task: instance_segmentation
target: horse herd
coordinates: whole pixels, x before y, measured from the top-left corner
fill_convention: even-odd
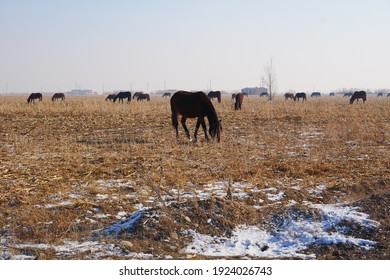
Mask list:
[[[127,99],[127,103],[131,103],[130,102],[132,98],[135,99],[136,97],[138,102],[139,101],[145,100],[150,101],[150,95],[142,92],[135,92],[133,95],[133,98],[131,93],[132,92],[127,91],[125,92],[120,92],[116,94],[111,94],[107,96],[105,100],[107,101],[108,100],[112,101],[115,103],[118,98],[119,100],[119,102],[123,103],[123,99]]]
[[[182,116],[180,122],[188,138],[191,139],[189,131],[186,125],[187,118],[197,118],[196,129],[195,127],[194,135],[195,141],[197,138],[197,134],[200,126],[202,126],[206,140],[209,141],[208,134],[219,142],[222,129],[221,120],[219,120],[215,109],[211,101],[213,98],[217,98],[218,102],[221,102],[221,91],[212,91],[207,94],[201,91],[196,92],[180,91],[176,91],[171,98],[171,93],[164,93],[163,97],[170,97],[171,113],[171,118],[172,124],[176,132],[176,137],[178,137],[178,115]],[[119,100],[122,104],[124,99],[127,99],[128,104],[133,99],[137,98],[138,101],[146,100],[150,102],[150,96],[141,92],[136,92],[132,95],[129,91],[108,95],[105,100],[115,102]],[[234,110],[241,110],[244,97],[246,94],[242,93],[232,94],[232,99],[234,99]],[[350,98],[350,105],[356,100],[362,99],[363,103],[367,100],[367,96],[365,91],[355,91]],[[306,95],[303,91],[295,94],[287,93],[284,96],[286,100],[290,99],[296,101],[302,99],[303,101],[307,101]],[[37,99],[42,102],[42,93],[33,93],[27,99],[28,103],[33,102]],[[55,93],[52,98],[53,102],[59,99],[64,100],[66,96],[62,93]],[[209,123],[209,128],[208,133],[204,119],[206,117]]]
[[[30,102],[33,103],[37,99],[42,102],[43,96],[41,93],[31,93],[28,98],[27,101],[29,104]],[[63,93],[55,93],[51,98],[53,102],[59,99],[64,100],[65,100],[65,94]]]
[[[345,96],[351,96],[350,100],[350,104],[353,104],[356,99],[357,103],[359,98],[363,100],[363,104],[367,99],[367,95],[365,91],[356,91],[352,94],[344,95]],[[285,93],[285,96],[284,94],[285,100],[286,100],[290,99],[295,101],[298,100],[298,103],[301,98],[302,98],[303,101],[307,101],[306,93],[302,92],[300,92],[295,94],[291,93]],[[313,92],[311,95],[311,97],[319,97],[322,95],[318,92]],[[335,96],[334,93],[331,93],[330,96]],[[390,96],[390,93],[387,95]]]

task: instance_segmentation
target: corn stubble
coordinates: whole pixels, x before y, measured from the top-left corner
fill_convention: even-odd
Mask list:
[[[12,237],[15,243],[22,242],[60,244],[64,239],[83,240],[118,220],[114,217],[120,212],[132,213],[137,210],[136,205],[142,204],[154,210],[158,217],[143,221],[149,228],[141,229],[132,236],[121,236],[132,241],[134,251],[173,255],[174,259],[183,257],[180,249],[188,240],[179,238],[181,230],[196,228],[200,232],[216,235],[231,231],[235,225],[266,223],[267,215],[283,212],[284,206],[272,205],[259,209],[252,208],[255,201],[268,199],[260,192],[252,199],[241,199],[227,195],[225,199],[213,197],[203,201],[195,198],[185,199],[182,194],[203,189],[205,184],[218,181],[235,182],[248,182],[259,190],[285,184],[287,198],[299,201],[305,200],[304,193],[287,187],[298,180],[303,189],[324,183],[329,189],[320,203],[336,203],[334,192],[342,192],[341,201],[361,201],[374,216],[384,209],[370,209],[367,201],[374,196],[389,200],[390,164],[390,99],[370,99],[364,104],[349,105],[347,100],[341,97],[312,99],[305,103],[288,101],[278,98],[271,102],[255,97],[245,98],[241,111],[234,111],[231,99],[225,96],[220,104],[213,102],[223,126],[221,142],[211,141],[207,143],[200,128],[197,142],[189,142],[180,126],[178,140],[171,125],[169,100],[153,96],[151,102],[137,102],[133,100],[130,104],[114,104],[99,96],[69,97],[63,102],[51,102],[47,96],[42,102],[28,105],[24,98],[1,96],[0,101],[0,216],[0,234]],[[84,217],[94,209],[109,216],[105,219],[97,219],[93,224]],[[131,182],[131,186],[109,187],[98,183],[112,180]],[[55,253],[37,252],[38,258],[57,258]],[[389,216],[383,215],[380,227],[390,228]],[[323,258],[337,258],[334,253],[321,248]],[[188,119],[187,124],[192,135],[195,127],[195,120]],[[212,228],[206,221],[211,218],[219,223]],[[381,245],[387,249],[384,256],[388,256],[388,244]],[[105,195],[114,199],[100,199]],[[175,202],[167,205],[167,199]],[[345,258],[355,258],[351,254]]]

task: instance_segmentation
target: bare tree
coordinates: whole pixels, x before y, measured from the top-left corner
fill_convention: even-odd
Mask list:
[[[268,87],[268,96],[269,100],[272,100],[274,97],[276,93],[276,77],[275,68],[273,63],[273,59],[272,56],[264,67],[264,69],[265,77],[262,77],[262,80],[264,84]]]

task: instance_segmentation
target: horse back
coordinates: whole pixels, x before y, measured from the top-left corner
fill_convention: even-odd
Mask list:
[[[180,114],[182,116],[187,118],[204,117],[207,113],[207,111],[213,108],[212,103],[204,92],[195,92],[179,91],[172,95],[170,100],[172,113]]]

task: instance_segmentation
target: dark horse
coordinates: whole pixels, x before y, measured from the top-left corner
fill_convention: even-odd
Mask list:
[[[52,100],[53,102],[59,99],[64,100],[65,100],[65,96],[64,93],[56,93],[52,96]]]
[[[210,91],[207,96],[208,96],[209,99],[216,98],[217,98],[219,104],[220,102],[221,104],[221,92],[219,91]]]
[[[106,102],[108,100],[113,101],[115,98],[116,94],[109,94],[105,99]]]
[[[43,98],[41,93],[31,93],[27,100],[28,103],[33,102],[35,102],[35,99],[39,99],[39,101],[42,101],[42,97]]]
[[[170,92],[166,92],[161,96],[164,97],[171,97],[171,93]]]
[[[235,97],[235,101],[234,108],[236,110],[241,110],[241,106],[243,101],[244,96],[243,93],[237,93]]]
[[[177,91],[172,97],[170,101],[171,106],[172,118],[172,124],[176,131],[176,137],[178,137],[178,115],[182,115],[181,123],[185,131],[188,138],[190,139],[190,134],[188,129],[185,123],[187,118],[197,118],[196,128],[194,134],[195,139],[197,139],[197,134],[200,124],[204,132],[206,140],[209,141],[206,125],[203,117],[207,117],[209,124],[209,133],[213,140],[216,136],[219,143],[220,139],[220,133],[222,130],[221,124],[214,107],[212,103],[205,93],[200,91],[195,93],[184,91]]]
[[[269,97],[268,92],[262,92],[260,95],[260,97],[268,97],[268,95]]]
[[[133,96],[133,99],[138,98],[139,95],[144,94],[143,92],[135,92]]]
[[[300,92],[296,94],[294,100],[295,102],[298,98],[298,103],[299,101],[300,97],[301,99],[302,97],[303,101],[307,101],[306,97],[306,93],[302,92]]]
[[[148,101],[150,101],[150,95],[148,94],[140,93],[137,98],[137,101],[142,101],[146,99]]]
[[[284,94],[285,100],[292,99],[290,100],[295,100],[295,97],[293,93],[286,93]]]
[[[366,100],[366,92],[364,91],[355,91],[350,100],[350,104],[354,104],[353,103],[356,99],[358,103],[358,99],[362,99],[363,100],[363,104]]]
[[[114,97],[113,102],[115,102],[119,97],[119,102],[122,102],[123,104],[123,99],[125,99],[127,98],[128,101],[126,102],[129,103],[131,102],[131,92],[128,91],[124,92],[120,92]]]
[[[321,93],[319,92],[312,92],[311,97],[321,97]]]

